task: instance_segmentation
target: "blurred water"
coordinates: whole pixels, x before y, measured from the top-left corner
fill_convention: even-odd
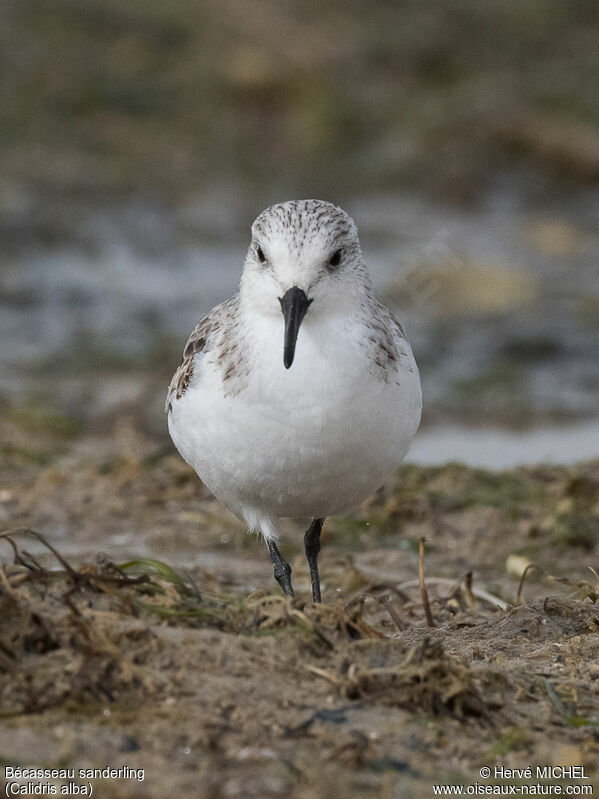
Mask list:
[[[566,465],[599,457],[599,419],[587,422],[513,432],[500,428],[475,429],[454,425],[441,425],[420,430],[410,449],[406,461],[424,465],[438,465],[450,462],[463,462],[475,467],[493,469],[505,469],[520,465],[541,464],[559,464]]]
[[[472,427],[488,421],[532,424],[566,416],[572,420],[596,416],[599,406],[599,191],[579,190],[566,196],[519,174],[492,185],[476,208],[458,208],[434,203],[412,194],[358,198],[343,204],[355,218],[377,291],[393,303],[406,327],[421,366],[425,400],[425,425],[455,422]],[[68,244],[29,244],[3,258],[0,291],[0,393],[13,397],[36,393],[72,407],[67,396],[78,380],[88,387],[95,371],[103,374],[91,392],[77,394],[79,412],[94,414],[93,395],[120,399],[119,386],[128,383],[123,374],[172,370],[189,330],[208,309],[236,291],[248,241],[250,220],[232,203],[221,200],[216,204],[199,203],[175,210],[136,203],[123,208],[104,210],[77,222],[77,236]],[[450,307],[441,270],[457,270],[464,307]],[[507,283],[487,286],[481,298],[469,282],[479,266],[489,274],[507,275]],[[514,276],[523,276],[532,288],[532,297],[522,302]],[[425,437],[413,452],[429,457]],[[432,264],[437,285],[423,281]]]

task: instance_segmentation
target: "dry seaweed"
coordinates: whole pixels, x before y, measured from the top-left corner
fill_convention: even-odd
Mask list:
[[[446,653],[441,642],[425,637],[419,644],[409,648],[397,662],[382,666],[369,666],[362,662],[343,661],[341,675],[313,669],[313,673],[328,680],[336,686],[341,696],[351,699],[369,700],[385,705],[433,715],[450,715],[460,718],[471,715],[489,718],[484,699],[471,669],[459,659]],[[391,653],[392,658],[398,655]]]
[[[29,468],[21,491],[13,476],[4,509],[12,527],[0,541],[0,713],[0,748],[10,761],[35,742],[29,761],[54,763],[43,727],[58,741],[65,764],[114,757],[115,741],[137,741],[127,757],[148,768],[147,795],[165,795],[175,783],[180,794],[218,795],[224,779],[229,795],[404,795],[414,774],[430,795],[431,763],[461,764],[465,781],[476,771],[482,753],[519,762],[553,762],[552,757],[584,763],[589,775],[597,758],[596,730],[599,717],[599,648],[597,598],[596,555],[573,545],[556,553],[551,544],[555,529],[542,523],[573,487],[571,469],[521,470],[494,478],[464,469],[407,467],[403,472],[417,511],[384,520],[385,504],[402,506],[402,484],[387,489],[376,523],[333,519],[321,553],[324,603],[313,607],[302,553],[293,560],[297,597],[290,603],[271,582],[263,551],[238,525],[188,479],[186,468],[161,454],[151,461],[148,445],[118,431],[113,447],[127,447],[127,455],[90,455],[100,444],[88,444],[80,478],[77,458]],[[517,580],[505,564],[511,554],[541,567],[528,572],[518,606],[508,604],[517,594]],[[419,571],[423,573],[434,628],[428,627]],[[597,507],[579,498],[577,508],[592,523]],[[344,544],[345,529],[361,533],[351,552]],[[99,539],[109,555],[93,556]],[[125,787],[115,786],[114,796],[129,796]],[[419,559],[419,540],[425,535],[428,543]],[[180,563],[196,563],[184,573]]]

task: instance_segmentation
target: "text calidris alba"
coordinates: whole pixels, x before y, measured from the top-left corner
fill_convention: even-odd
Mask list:
[[[254,223],[238,294],[214,308],[194,329],[185,347],[182,362],[169,387],[166,405],[170,435],[183,458],[190,464],[213,494],[266,540],[274,566],[274,575],[285,593],[292,596],[291,569],[277,547],[284,517],[312,517],[304,541],[315,603],[321,599],[317,560],[324,517],[354,507],[384,484],[403,459],[416,432],[421,415],[421,390],[417,367],[401,326],[375,297],[353,220],[340,208],[319,200],[281,202],[263,211]]]

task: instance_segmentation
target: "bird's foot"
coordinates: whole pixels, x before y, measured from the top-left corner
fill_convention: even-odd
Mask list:
[[[286,596],[294,597],[294,593],[291,581],[292,568],[283,558],[275,542],[271,540],[267,542],[274,568],[274,576]]]

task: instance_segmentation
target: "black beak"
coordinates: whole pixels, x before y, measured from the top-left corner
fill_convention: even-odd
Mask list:
[[[312,301],[301,288],[294,286],[287,291],[279,301],[281,306],[285,324],[284,341],[284,362],[285,368],[289,369],[293,363],[297,338],[301,323]]]

